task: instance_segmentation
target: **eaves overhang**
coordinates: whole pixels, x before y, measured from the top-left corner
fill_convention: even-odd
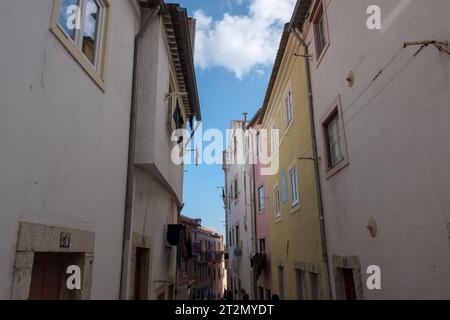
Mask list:
[[[190,24],[186,9],[181,7],[177,4],[166,4],[163,18],[168,40],[169,49],[175,69],[175,74],[181,91],[186,94],[181,95],[185,107],[185,111],[188,117],[193,116],[197,121],[201,121],[202,119],[195,71],[192,39],[189,26]]]

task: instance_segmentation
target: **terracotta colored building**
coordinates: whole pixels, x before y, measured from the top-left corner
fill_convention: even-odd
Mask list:
[[[226,278],[224,259],[224,243],[223,236],[213,231],[201,226],[201,220],[180,216],[180,222],[183,226],[178,254],[177,273],[177,293],[176,298],[179,300],[218,300],[222,298],[224,293]]]

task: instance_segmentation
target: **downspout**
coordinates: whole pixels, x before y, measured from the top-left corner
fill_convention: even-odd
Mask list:
[[[132,242],[131,238],[132,232],[132,215],[133,193],[134,170],[134,166],[136,143],[136,129],[137,107],[138,82],[139,76],[139,70],[138,66],[140,45],[145,33],[149,27],[154,18],[159,14],[162,9],[162,5],[157,5],[152,13],[149,14],[135,38],[132,86],[132,95],[130,121],[129,138],[128,164],[127,173],[126,197],[123,239],[123,247],[120,286],[120,295],[119,299],[126,300],[127,296],[128,263],[132,246]]]
[[[312,88],[311,73],[309,61],[309,51],[308,46],[304,40],[293,26],[292,23],[289,28],[291,33],[292,33],[304,49],[307,83],[308,99],[310,118],[311,135],[312,139],[313,159],[315,170],[315,178],[319,212],[320,228],[322,247],[323,262],[327,271],[329,296],[330,301],[332,298],[332,293],[331,278],[328,255],[328,249],[326,237],[326,233],[324,213],[323,199],[320,175],[320,167],[318,153],[316,134],[313,98]]]
[[[256,193],[256,165],[252,163],[253,179],[253,208],[253,212],[254,218],[253,216],[254,228],[254,243],[255,253],[259,252],[258,251],[258,247],[257,228],[257,220],[256,222],[257,216]],[[258,301],[257,292],[257,283],[258,279],[257,275],[253,272],[254,278],[254,285],[253,283],[254,289],[254,299]]]

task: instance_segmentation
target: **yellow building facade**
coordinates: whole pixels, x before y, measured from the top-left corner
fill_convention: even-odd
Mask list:
[[[328,274],[323,252],[315,174],[315,167],[313,155],[305,62],[302,48],[285,27],[259,122],[267,130],[268,154],[275,158],[274,163],[279,162],[279,169],[277,173],[268,177],[265,192],[269,205],[271,242],[271,255],[272,291],[283,300],[316,300],[329,298]],[[272,129],[277,129],[279,133],[277,137]]]

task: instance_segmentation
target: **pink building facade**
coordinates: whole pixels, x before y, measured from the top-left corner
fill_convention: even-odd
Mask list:
[[[252,261],[256,283],[256,298],[259,300],[270,300],[272,295],[271,280],[270,253],[270,227],[269,222],[270,214],[268,208],[269,208],[268,186],[267,176],[261,175],[261,163],[257,157],[256,165],[250,164],[252,167],[254,183],[254,206],[256,226],[255,248],[256,248]],[[260,113],[260,109],[248,124],[247,128],[253,130],[257,137],[253,141],[254,147],[250,148],[256,156],[260,148],[267,145],[266,135],[257,133],[261,127],[258,123]],[[260,147],[256,147],[258,143]]]

